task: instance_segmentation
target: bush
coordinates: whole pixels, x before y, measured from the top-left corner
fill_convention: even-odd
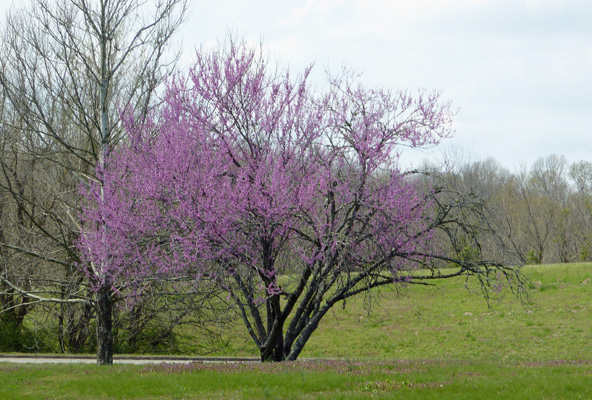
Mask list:
[[[0,314],[0,352],[22,352],[26,353],[53,352],[59,351],[55,342],[56,333],[49,328],[45,327],[37,329],[32,329],[24,326],[11,319],[9,315],[5,314]]]
[[[542,254],[534,249],[531,249],[528,254],[527,257],[527,264],[532,265],[534,264],[537,265],[542,263]]]

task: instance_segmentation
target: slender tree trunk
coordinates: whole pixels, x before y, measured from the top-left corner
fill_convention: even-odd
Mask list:
[[[102,288],[97,293],[97,365],[113,365],[113,347],[112,318],[112,292],[110,288]]]
[[[110,143],[110,135],[108,123],[108,113],[107,94],[109,82],[109,77],[107,73],[107,53],[106,48],[108,40],[107,33],[107,15],[106,13],[107,1],[101,1],[100,30],[101,34],[100,38],[101,72],[100,87],[101,141],[101,150],[98,162],[101,167],[106,168],[107,159]],[[113,352],[112,309],[111,292],[110,287],[102,287],[97,294],[97,365],[111,365],[113,362]],[[102,227],[106,230],[106,225]]]
[[[61,353],[66,353],[66,349],[64,335],[65,330],[64,323],[64,307],[63,304],[60,308],[60,312],[58,318],[58,339]]]

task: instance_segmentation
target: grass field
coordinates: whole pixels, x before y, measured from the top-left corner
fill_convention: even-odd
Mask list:
[[[508,361],[539,361],[563,359],[592,361],[592,264],[524,266],[524,273],[529,279],[530,302],[523,303],[507,290],[491,299],[490,308],[475,286],[466,290],[464,278],[442,281],[435,286],[411,286],[398,294],[392,289],[384,289],[370,299],[358,298],[347,301],[345,310],[338,304],[324,319],[305,347],[301,357],[306,358],[403,359],[424,359]],[[242,326],[238,325],[229,346],[218,354],[224,355],[258,356],[258,352]]]
[[[413,361],[409,362],[359,362],[351,361],[317,362],[308,361],[270,365],[266,364],[165,366],[158,367],[116,366],[110,368],[84,365],[30,366],[18,366],[0,365],[1,381],[0,398],[5,399],[261,399],[369,399],[373,398],[414,399],[592,399],[592,364],[571,364],[557,365],[552,363],[530,364],[526,363],[444,362]]]
[[[464,280],[441,281],[436,287],[410,287],[400,295],[386,289],[369,300],[362,298],[350,301],[345,309],[337,308],[326,318],[305,348],[301,358],[337,358],[328,362],[308,361],[268,365],[254,364],[167,366],[156,367],[116,366],[111,368],[77,365],[35,365],[23,366],[0,364],[0,399],[254,399],[364,399],[368,398],[533,399],[592,399],[592,263],[524,267],[529,280],[530,303],[521,303],[505,291],[491,301],[491,310],[481,296],[466,290]],[[256,350],[238,325],[230,344],[222,353],[236,356],[257,355]]]

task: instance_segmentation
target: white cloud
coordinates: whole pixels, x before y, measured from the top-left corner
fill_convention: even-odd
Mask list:
[[[551,71],[555,73],[559,76],[563,78],[570,77],[574,71],[576,67],[577,62],[573,54],[569,52],[563,51],[559,51],[551,54],[550,65]]]
[[[305,17],[309,15],[314,12],[326,13],[332,10],[337,6],[346,2],[346,0],[307,0],[305,4],[301,7],[297,8],[293,11],[294,15],[301,17]]]
[[[527,10],[532,11],[559,11],[565,8],[567,1],[565,0],[524,0],[524,4]]]
[[[273,53],[277,55],[284,56],[289,55],[291,59],[298,59],[303,62],[307,62],[303,59],[306,57],[306,43],[300,38],[296,36],[289,36],[282,38],[276,39],[265,42],[265,47]]]
[[[340,6],[345,4],[347,0],[307,0],[303,5],[292,10],[291,15],[278,21],[278,26],[283,27],[298,27],[303,25],[305,21],[311,18],[321,18],[324,20],[330,20],[331,12]]]
[[[346,4],[346,0],[318,0],[317,5],[317,11],[321,12],[322,13],[326,13],[330,12],[336,8],[337,7]]]
[[[297,8],[293,11],[293,14],[297,17],[304,17],[310,14],[314,8],[317,2],[317,0],[307,0],[305,4],[301,7]]]
[[[422,19],[436,15],[447,14],[453,13],[462,10],[470,9],[487,5],[492,0],[419,0],[409,1],[375,0],[354,0],[357,7],[370,13],[374,13],[379,16],[387,18],[390,17],[399,20]]]

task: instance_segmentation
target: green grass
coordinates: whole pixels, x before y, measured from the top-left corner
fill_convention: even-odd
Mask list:
[[[461,279],[443,281],[432,287],[412,286],[398,294],[392,290],[384,290],[369,299],[351,299],[345,308],[337,307],[325,318],[306,346],[301,358],[334,358],[339,360],[324,362],[308,361],[270,365],[252,364],[169,366],[160,367],[116,366],[109,368],[84,365],[18,365],[0,364],[0,399],[332,399],[400,398],[491,399],[507,398],[518,399],[592,399],[592,263],[524,267],[524,272],[529,278],[530,303],[521,303],[507,291],[493,297],[490,310],[480,294],[465,290],[465,282]],[[242,326],[238,325],[229,334],[232,341],[222,354],[237,356],[258,356]]]
[[[270,365],[255,364],[167,366],[146,367],[130,366],[99,367],[84,365],[30,366],[0,365],[0,399],[229,399],[368,399],[372,398],[413,399],[498,399],[502,398],[521,399],[592,399],[592,366],[588,364],[543,364],[436,361],[384,362],[363,362],[345,361],[323,362],[308,361]]]
[[[385,289],[368,299],[361,297],[348,300],[345,309],[339,303],[324,319],[303,350],[300,358],[349,358],[378,360],[389,359],[425,359],[511,361],[531,361],[564,359],[575,360],[592,360],[592,263],[528,266],[522,269],[529,279],[528,288],[531,302],[523,303],[506,290],[500,294],[492,293],[490,308],[473,283],[472,291],[465,289],[465,279],[444,280],[433,286],[410,286],[398,294],[392,289]],[[225,355],[258,356],[257,350],[242,325],[238,324],[230,335],[231,344],[217,354]]]

